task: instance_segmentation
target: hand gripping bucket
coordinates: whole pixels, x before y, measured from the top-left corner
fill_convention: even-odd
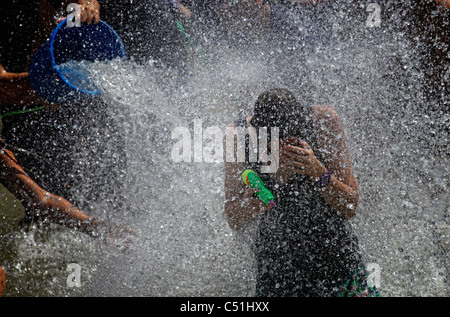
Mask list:
[[[118,35],[109,25],[102,21],[96,24],[83,25],[79,27],[71,27],[66,24],[66,20],[62,20],[55,29],[48,40],[38,51],[33,57],[29,69],[29,76],[32,87],[39,96],[48,101],[58,103],[76,102],[87,96],[99,95],[100,91],[94,84],[90,82],[86,70],[81,67],[62,67],[61,64],[68,65],[72,65],[71,62],[92,61],[103,61],[126,56],[122,41]]]

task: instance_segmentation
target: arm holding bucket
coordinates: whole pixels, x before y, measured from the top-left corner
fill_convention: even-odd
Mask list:
[[[81,6],[80,18],[82,23],[90,24],[93,23],[98,23],[100,20],[100,5],[98,1],[96,0],[73,0],[69,1],[66,1],[65,5],[67,5],[71,3],[77,4]]]
[[[29,74],[27,71],[16,73],[9,72],[4,68],[8,65],[3,65],[0,59],[0,104],[19,105],[17,106],[25,105],[29,106],[34,105],[42,105],[48,107],[49,103],[37,95],[30,85]],[[78,0],[76,1],[66,1],[66,5],[69,3],[78,3],[81,7],[81,22],[87,24],[100,22],[100,6],[98,0]],[[47,21],[45,25],[49,25],[49,12],[52,13],[49,6],[43,7],[39,7],[42,21]]]
[[[93,22],[94,23],[98,23],[100,20],[100,5],[98,1],[96,0],[78,0],[78,4],[81,5],[81,22],[89,24]]]

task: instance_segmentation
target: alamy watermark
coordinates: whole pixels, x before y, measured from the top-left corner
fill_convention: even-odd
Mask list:
[[[177,162],[205,162],[209,163],[230,162],[246,162],[246,149],[248,149],[248,161],[264,163],[261,168],[261,173],[274,173],[278,170],[279,162],[279,128],[275,127],[270,128],[270,143],[267,142],[268,132],[268,127],[260,127],[257,129],[253,127],[228,127],[223,130],[219,126],[206,127],[204,130],[202,120],[194,119],[193,134],[188,127],[177,127],[172,131],[171,136],[172,140],[178,140],[172,145],[171,156],[172,161]],[[245,143],[248,135],[248,145]]]
[[[374,287],[378,289],[382,288],[381,287],[381,268],[379,264],[375,263],[368,263],[366,266],[366,270],[368,273],[367,279],[367,283],[369,287]]]
[[[380,27],[381,25],[381,8],[379,4],[377,3],[371,3],[367,5],[366,11],[370,13],[369,14],[366,21],[366,26],[369,27]]]
[[[71,3],[67,6],[66,10],[69,14],[67,15],[66,20],[67,27],[80,27],[81,25],[81,5],[72,3]]]
[[[366,265],[367,277],[367,283],[369,287],[374,287],[380,290],[381,286],[381,268],[379,264],[375,263],[369,263]],[[81,266],[75,262],[68,264],[66,269],[69,273],[67,277],[67,287],[72,288],[76,287],[79,288],[82,286],[81,281]]]
[[[366,20],[366,27],[381,27],[381,8],[379,4],[374,2],[367,5],[366,10],[369,14]],[[67,5],[66,11],[69,13],[66,18],[68,27],[81,27],[81,5],[73,3]]]
[[[279,128],[273,127],[270,129],[271,139],[270,143],[267,142],[268,129],[265,127],[256,128],[252,127],[245,128],[241,127],[229,127],[222,129],[217,126],[208,127],[204,128],[202,120],[196,119],[194,122],[192,133],[188,127],[177,127],[172,131],[171,136],[172,140],[178,140],[172,145],[171,158],[173,162],[207,162],[211,163],[226,162],[246,162],[246,138],[248,135],[248,162],[256,162],[267,163],[264,167],[264,173],[273,173],[278,169],[279,157]]]
[[[66,282],[69,288],[77,287],[81,287],[81,267],[79,264],[75,263],[69,263],[67,267],[66,271],[70,273],[68,274]]]

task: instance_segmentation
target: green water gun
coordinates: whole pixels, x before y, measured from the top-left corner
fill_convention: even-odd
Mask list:
[[[242,179],[245,184],[251,188],[258,188],[260,191],[256,193],[256,195],[262,202],[273,207],[275,205],[274,198],[273,194],[265,187],[263,182],[257,173],[252,170],[248,169],[242,173]]]

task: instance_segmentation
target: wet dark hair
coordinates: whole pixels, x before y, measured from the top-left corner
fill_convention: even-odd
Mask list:
[[[311,109],[307,108],[298,102],[293,93],[287,89],[281,88],[274,88],[266,91],[260,94],[254,106],[253,117],[250,122],[253,127],[266,127],[269,129],[272,127],[278,127],[280,132],[280,139],[288,136],[299,137],[305,139],[311,127]]]

